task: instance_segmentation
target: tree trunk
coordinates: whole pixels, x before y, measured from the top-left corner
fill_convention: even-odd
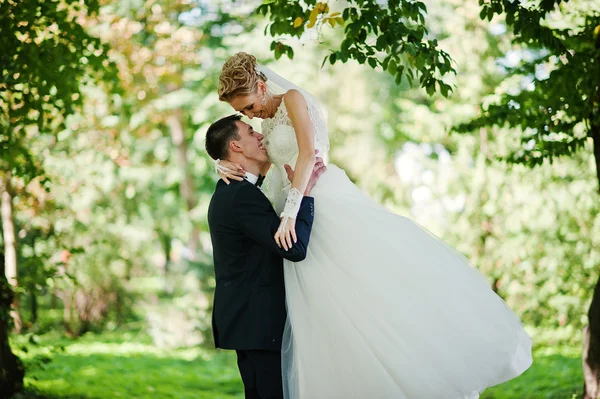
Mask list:
[[[165,278],[168,277],[170,269],[171,263],[171,256],[170,258],[171,250],[171,241],[172,239],[169,234],[159,231],[158,233],[161,244],[165,258],[164,269],[164,274]]]
[[[600,396],[600,276],[595,288],[593,298],[588,313],[588,325],[584,330],[584,346],[582,358],[583,362],[584,380],[584,399],[598,399]],[[597,105],[593,110],[590,116],[590,135],[593,141],[593,151],[595,160],[598,186],[600,192],[600,117]],[[594,100],[596,104],[600,103],[600,87],[596,87],[596,94]],[[596,49],[600,50],[600,34],[596,34],[595,45]],[[600,62],[600,59],[595,60]]]
[[[73,298],[74,294],[67,289],[57,295],[63,300],[63,325],[67,333],[72,336],[76,336],[75,330],[72,325],[72,314]]]
[[[600,191],[600,124],[595,124],[592,117],[592,125],[590,131],[590,135],[593,141],[593,149],[596,167],[596,173],[599,193]],[[600,123],[600,121],[597,122]],[[600,98],[600,93],[599,96]]]
[[[38,320],[38,299],[35,284],[32,284],[29,289],[30,301],[31,323],[32,325],[36,325]]]
[[[29,325],[32,326],[36,325],[38,320],[38,298],[36,286],[36,282],[30,281],[27,285],[27,293],[29,297],[29,304],[30,316]],[[35,254],[36,241],[37,239],[37,234],[32,233],[30,237],[30,244]],[[39,267],[43,267],[40,264]]]
[[[10,329],[10,310],[13,299],[13,292],[5,277],[5,261],[4,254],[0,251],[0,393],[5,397],[9,397],[21,390],[23,385],[24,369],[23,365],[19,358],[13,354],[8,341]]]
[[[190,212],[197,206],[196,192],[187,157],[188,146],[185,137],[183,126],[181,122],[182,114],[181,109],[177,109],[167,120],[170,130],[172,141],[176,149],[176,159],[178,166],[183,174],[183,178],[180,186],[181,194],[185,200],[187,207]],[[200,245],[200,230],[192,220],[192,231],[188,246],[192,255],[192,259],[197,259],[197,255]]]
[[[584,399],[598,399],[600,396],[600,278],[596,285],[591,305],[588,313],[589,323],[584,330],[583,368],[584,374]]]
[[[0,185],[1,207],[2,220],[4,244],[5,266],[5,273],[8,283],[13,287],[17,287],[17,247],[13,213],[13,206],[12,201],[13,197],[10,182],[10,172],[0,176]],[[18,296],[14,294],[12,308],[10,313],[13,318],[15,331],[20,332],[22,328],[22,320],[19,311],[19,303]]]
[[[496,275],[497,273],[492,265],[488,266],[488,271],[481,269],[485,267],[482,260],[486,251],[487,240],[493,237],[492,224],[492,217],[483,215],[483,217],[478,215],[470,220],[475,225],[479,225],[480,227],[477,239],[473,244],[473,250],[471,254],[471,259],[474,264],[487,275],[495,276],[492,281],[491,288],[495,293],[499,295],[498,288],[499,279]],[[488,148],[488,138],[487,129],[481,128],[479,132],[479,152],[475,158],[475,162],[477,173],[475,181],[477,182],[476,189],[472,195],[475,199],[476,203],[473,205],[473,209],[481,209],[489,197],[486,191],[489,164],[492,158],[489,153]]]
[[[584,330],[583,368],[584,370],[584,399],[597,399],[600,395],[600,276],[594,291],[594,295],[588,313],[588,325]],[[597,105],[593,110],[590,116],[590,135],[593,141],[593,149],[597,175],[598,189],[600,192],[600,115]],[[593,100],[596,104],[600,103],[600,87],[596,87],[596,94]],[[595,41],[595,48],[600,51],[600,34],[596,34]],[[595,61],[600,62],[600,57]]]
[[[174,290],[174,286],[172,281],[170,279],[170,271],[171,261],[170,257],[171,249],[171,239],[170,235],[164,232],[159,230],[158,234],[161,245],[165,258],[164,268],[163,272],[164,282],[164,292],[169,295],[173,294]]]

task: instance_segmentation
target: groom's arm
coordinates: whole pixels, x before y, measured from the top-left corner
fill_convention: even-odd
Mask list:
[[[298,262],[305,259],[313,222],[314,214],[314,199],[310,197],[304,197],[296,220],[296,233],[298,241],[288,250],[279,247],[276,243],[274,237],[280,223],[280,219],[263,193],[251,184],[244,184],[235,195],[233,203],[233,209],[235,220],[243,232],[262,246],[293,262]]]

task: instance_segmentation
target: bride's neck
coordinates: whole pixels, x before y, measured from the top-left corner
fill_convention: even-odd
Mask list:
[[[269,112],[270,118],[274,117],[280,105],[283,100],[283,94],[279,95],[272,95],[271,102],[271,106]]]

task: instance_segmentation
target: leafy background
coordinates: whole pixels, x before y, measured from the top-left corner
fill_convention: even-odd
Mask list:
[[[3,211],[3,246],[8,260],[13,249],[14,269],[8,261],[4,272],[17,294],[11,312],[2,316],[12,323],[11,347],[26,365],[23,397],[65,397],[242,398],[243,394],[233,354],[212,349],[209,318],[214,283],[206,210],[217,179],[204,148],[204,135],[211,122],[232,111],[216,97],[216,84],[223,61],[238,50],[255,54],[260,61],[316,95],[326,106],[332,146],[330,160],[345,168],[353,181],[374,199],[398,213],[411,217],[465,254],[488,278],[491,286],[520,317],[535,340],[535,365],[518,379],[486,391],[483,398],[569,398],[582,396],[581,344],[600,261],[600,211],[593,130],[598,124],[598,51],[599,1],[545,1],[520,4],[507,1],[432,0],[425,3],[359,1],[277,2],[183,0],[119,0],[82,3],[68,0],[18,2],[1,0],[1,38],[3,79],[0,83],[0,186],[5,207],[10,203],[11,218]]]

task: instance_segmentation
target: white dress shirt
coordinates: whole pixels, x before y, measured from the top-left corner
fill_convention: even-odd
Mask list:
[[[249,181],[251,183],[255,185],[258,180],[258,176],[255,175],[251,173],[247,172],[246,173],[245,179]]]

